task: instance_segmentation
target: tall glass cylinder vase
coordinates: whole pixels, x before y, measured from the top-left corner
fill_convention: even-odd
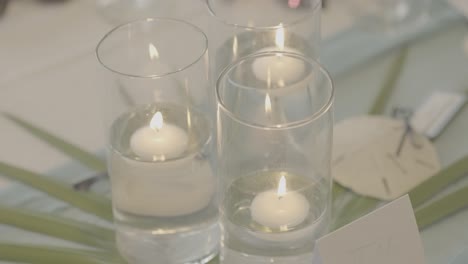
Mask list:
[[[130,263],[204,263],[217,254],[219,237],[216,181],[212,167],[213,139],[212,133],[213,129],[212,111],[214,100],[208,74],[207,37],[197,27],[182,21],[171,19],[146,19],[123,25],[114,29],[103,38],[97,48],[97,56],[109,75],[105,97],[106,122],[108,133],[108,168],[111,180],[112,196],[118,249]]]
[[[210,53],[212,57],[212,69],[215,80],[226,66],[240,58],[255,53],[269,51],[282,51],[301,54],[314,58],[318,57],[320,38],[320,26],[321,0],[274,0],[233,0],[229,1],[223,0],[205,0],[210,13]]]
[[[268,52],[251,55],[241,59],[224,70],[217,82],[218,118],[218,163],[221,180],[221,205],[222,241],[221,256],[223,263],[249,263],[253,264],[280,263],[311,263],[315,240],[326,232],[329,223],[331,194],[331,182],[330,165],[333,121],[332,114],[333,88],[329,75],[316,61],[298,54],[277,52]],[[295,71],[287,70],[294,67]]]

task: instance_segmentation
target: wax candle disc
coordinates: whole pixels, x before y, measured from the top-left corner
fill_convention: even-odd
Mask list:
[[[276,56],[264,57],[259,57],[253,62],[252,67],[253,72],[257,79],[269,83],[270,85],[282,87],[286,84],[290,84],[295,82],[304,74],[305,68],[304,62],[300,61],[300,60],[293,57],[286,56],[282,54],[277,54]],[[259,50],[258,52],[278,51],[278,48],[271,47]],[[295,53],[300,53],[297,50],[289,48],[284,48],[280,51],[284,52]]]
[[[296,192],[287,193],[282,197],[279,198],[276,192],[272,191],[268,191],[259,194],[256,196],[251,205],[251,214],[253,219],[260,224],[272,228],[279,228],[283,226],[290,227],[300,224],[306,219],[309,211],[309,204],[303,195]]]

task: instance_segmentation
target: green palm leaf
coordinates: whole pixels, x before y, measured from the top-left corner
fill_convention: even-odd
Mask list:
[[[408,193],[412,202],[413,207],[416,208],[453,182],[465,176],[468,171],[468,155],[442,170],[418,186]],[[345,224],[350,222],[367,213],[374,209],[381,201],[376,199],[352,194],[353,198],[351,201],[339,216],[339,221],[335,224],[335,228],[340,227]],[[453,200],[452,196],[448,196],[436,202],[433,207],[429,207],[430,205],[423,211],[425,213],[420,212],[418,217],[421,224],[420,228],[423,228],[439,218],[437,217],[433,217],[423,220],[424,216],[428,214],[429,210],[435,210],[429,214],[440,217],[446,215],[445,211],[450,212],[463,208],[457,203],[446,202]],[[446,207],[440,212],[440,208],[436,203],[444,204]],[[460,201],[466,205],[468,202],[468,198]]]
[[[38,212],[34,212],[30,210],[0,206],[0,223],[13,226],[30,231],[44,234],[50,236],[94,247],[104,248],[114,250],[114,234],[113,230],[63,217]]]
[[[457,191],[447,195],[427,205],[417,209],[415,213],[416,218],[417,222],[419,228],[422,229],[440,220],[445,217],[458,211],[468,206],[468,186],[466,186]]]
[[[460,159],[447,168],[444,169],[418,186],[410,192],[410,196],[413,206],[416,207],[420,205],[433,196],[442,189],[454,182],[465,176],[468,171],[468,154],[466,156]],[[465,202],[468,202],[466,198]]]
[[[26,263],[39,264],[64,263],[71,264],[85,264],[126,263],[116,253],[112,253],[100,251],[84,250],[66,248],[47,246],[27,245],[0,243],[0,260]]]
[[[340,211],[335,213],[337,214],[335,221],[332,226],[332,231],[347,224],[351,222],[368,213],[377,207],[381,201],[370,197],[362,196],[351,191],[347,191],[345,195],[351,196],[351,198],[344,208]],[[336,183],[334,184],[344,188]]]
[[[368,114],[375,115],[379,115],[383,113],[392,94],[395,88],[401,74],[403,70],[406,60],[408,52],[408,47],[403,47],[399,52],[395,61],[392,65],[388,75],[385,80],[384,84],[374,102]]]
[[[66,202],[82,210],[107,220],[111,221],[113,220],[111,204],[110,200],[103,196],[93,193],[82,193],[74,191],[71,187],[65,184],[46,176],[39,174],[17,167],[0,162],[0,173],[10,178],[21,182],[32,187],[42,191],[56,198]]]
[[[105,171],[106,167],[105,162],[95,155],[86,151],[79,147],[69,143],[62,139],[24,120],[9,113],[3,113],[4,116],[16,124],[23,128],[29,132],[34,136],[42,140],[58,150],[62,152],[72,158],[78,161],[91,169],[98,171]]]

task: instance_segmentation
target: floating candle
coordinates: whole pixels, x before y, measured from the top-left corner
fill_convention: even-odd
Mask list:
[[[281,175],[277,190],[271,190],[260,193],[254,198],[250,208],[252,218],[256,222],[267,227],[273,228],[292,227],[301,224],[306,219],[309,212],[309,203],[304,196],[296,192],[287,192],[286,178]]]
[[[180,155],[186,150],[188,143],[188,136],[186,132],[179,127],[171,124],[165,123],[161,112],[158,111],[152,118],[149,126],[139,128],[132,136],[130,140],[130,146],[133,152],[139,157],[144,160],[154,161],[155,160],[162,160],[174,158]]]

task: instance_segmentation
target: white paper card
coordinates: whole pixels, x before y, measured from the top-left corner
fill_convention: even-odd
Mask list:
[[[323,237],[317,241],[316,251],[317,263],[329,264],[425,264],[424,253],[418,229],[409,197],[406,195],[375,211]]]
[[[433,93],[417,110],[411,118],[411,125],[413,129],[422,134],[425,134],[428,138],[432,139],[438,136],[454,117],[459,112],[466,102],[467,98],[465,94],[461,93],[439,91]]]

